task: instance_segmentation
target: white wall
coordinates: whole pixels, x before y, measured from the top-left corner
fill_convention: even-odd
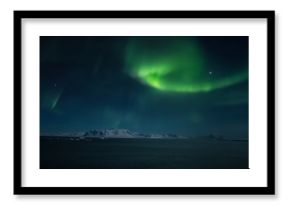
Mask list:
[[[286,0],[278,0],[274,1],[266,0],[262,1],[248,0],[235,1],[229,0],[200,0],[202,1],[184,0],[175,1],[167,0],[146,0],[141,1],[119,0],[108,0],[104,1],[88,0],[77,1],[71,0],[58,0],[40,1],[28,0],[22,1],[12,0],[8,1],[1,0],[0,5],[0,98],[0,128],[2,133],[0,143],[0,203],[5,205],[16,204],[59,204],[63,205],[86,204],[166,204],[226,204],[288,204],[290,201],[289,187],[290,181],[290,165],[289,161],[290,151],[290,137],[289,133],[290,121],[289,117],[290,93],[290,86],[289,82],[290,72],[290,65],[288,48],[290,45],[290,16],[289,7]],[[277,118],[276,151],[277,167],[276,182],[277,196],[13,196],[13,132],[13,83],[12,79],[13,71],[13,10],[57,10],[119,10],[123,9],[140,10],[160,9],[175,10],[260,10],[276,10],[276,66],[277,82],[276,86]]]

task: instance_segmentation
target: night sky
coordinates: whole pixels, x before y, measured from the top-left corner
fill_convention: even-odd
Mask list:
[[[237,138],[248,138],[248,37],[244,36],[226,37],[180,37],[159,36],[153,37],[119,37],[115,36],[99,37],[73,37],[41,36],[40,41],[40,133],[87,131],[91,129],[103,129],[120,128],[143,133],[172,133],[192,137],[205,136],[211,134]]]

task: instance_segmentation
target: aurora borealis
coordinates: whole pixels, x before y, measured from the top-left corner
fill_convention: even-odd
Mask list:
[[[246,80],[248,76],[247,69],[240,70],[240,69],[233,68],[226,78],[218,75],[217,67],[207,62],[212,60],[208,59],[206,55],[199,44],[197,40],[184,38],[171,39],[170,37],[159,37],[161,38],[147,39],[136,39],[132,40],[127,49],[127,61],[130,67],[129,71],[131,75],[137,77],[141,81],[150,86],[159,90],[177,92],[190,92],[194,93],[201,92],[209,92],[216,89],[222,88],[236,84]]]
[[[248,36],[199,36],[195,37],[187,36],[99,36],[91,37],[41,36],[40,41],[40,126],[41,132],[76,131],[82,131],[90,129],[122,128],[145,133],[174,133],[192,137],[212,134],[248,138]]]

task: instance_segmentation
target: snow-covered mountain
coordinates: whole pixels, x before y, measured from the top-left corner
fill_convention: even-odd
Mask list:
[[[89,137],[108,138],[150,138],[155,139],[168,138],[184,138],[184,137],[173,134],[146,134],[135,132],[125,129],[106,129],[104,130],[91,130],[87,132],[85,132],[83,136],[85,137]]]
[[[138,137],[138,133],[135,133],[130,131],[126,129],[107,129],[103,130],[91,130],[87,132],[85,132],[83,136],[86,137],[91,137],[108,138],[133,138]]]
[[[47,136],[54,137],[52,136],[59,137],[70,137],[82,139],[101,138],[99,139],[114,138],[127,138],[136,139],[140,138],[140,139],[144,138],[153,139],[168,139],[187,138],[185,137],[174,134],[146,134],[135,132],[133,132],[127,129],[107,129],[101,130],[93,129],[86,132],[79,132],[71,133],[65,132],[67,133],[46,133],[41,135],[43,136]]]

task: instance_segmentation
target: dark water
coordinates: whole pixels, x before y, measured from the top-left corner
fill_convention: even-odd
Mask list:
[[[92,141],[81,140],[79,141],[42,139],[40,142],[40,168],[43,169],[248,169],[248,142],[240,141],[208,141],[189,139],[104,139],[96,139]]]

